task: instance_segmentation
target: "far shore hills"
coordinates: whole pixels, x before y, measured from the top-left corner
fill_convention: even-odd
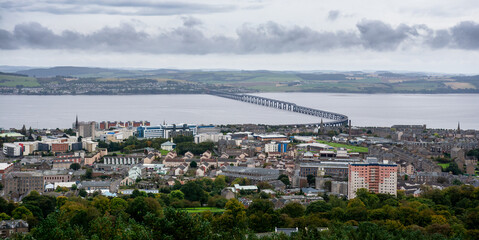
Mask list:
[[[437,74],[414,72],[403,72],[377,71],[373,72],[353,71],[346,72],[334,71],[273,71],[263,70],[253,71],[231,70],[188,70],[166,69],[140,70],[76,67],[28,68],[1,66],[0,79],[0,94],[57,95],[97,95],[101,94],[114,95],[139,94],[170,94],[174,93],[183,94],[193,93],[194,94],[207,93],[212,90],[236,93],[273,92],[321,92],[344,93],[416,93],[420,94],[465,93],[479,93],[479,75]]]

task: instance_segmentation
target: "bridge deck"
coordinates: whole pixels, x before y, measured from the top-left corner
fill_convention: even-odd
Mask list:
[[[217,92],[210,92],[209,94],[217,96],[231,99],[250,103],[269,107],[283,110],[295,112],[299,113],[334,120],[327,122],[323,123],[324,126],[339,126],[348,124],[348,117],[345,115],[337,113],[320,110],[296,105],[296,104],[284,101],[256,96],[244,94],[240,94]],[[314,123],[310,124],[293,124],[296,125],[312,125],[319,126],[321,123]]]

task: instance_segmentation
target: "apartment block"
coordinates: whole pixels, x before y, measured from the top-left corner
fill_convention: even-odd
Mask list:
[[[398,168],[396,164],[389,163],[389,161],[385,160],[382,163],[378,162],[377,158],[368,157],[363,163],[355,163],[349,164],[348,169],[348,199],[352,199],[356,197],[356,193],[358,189],[363,188],[367,189],[371,192],[378,193],[383,193],[387,194],[396,195],[397,189],[397,168]]]

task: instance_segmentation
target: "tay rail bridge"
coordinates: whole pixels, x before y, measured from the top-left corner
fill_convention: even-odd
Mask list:
[[[344,126],[348,124],[348,118],[346,115],[315,109],[307,107],[299,106],[293,103],[289,102],[245,94],[240,94],[210,91],[208,94],[220,97],[227,98],[240,101],[259,105],[274,108],[313,116],[321,118],[321,123],[299,124],[293,124],[296,125],[312,125],[319,126],[322,124],[325,126]],[[331,120],[333,121],[322,122],[322,118]]]

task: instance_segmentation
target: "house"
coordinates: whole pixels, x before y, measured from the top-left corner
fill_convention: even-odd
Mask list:
[[[199,177],[203,177],[205,175],[206,169],[203,167],[199,167],[196,171],[196,176]]]
[[[212,153],[208,150],[207,151],[203,153],[200,159],[210,159],[212,157]]]
[[[170,159],[178,157],[177,156],[176,152],[171,151],[170,153],[169,151],[165,157],[165,159]]]
[[[184,162],[185,164],[185,160],[181,158],[168,158],[164,160],[163,163],[165,167],[177,167],[183,164]]]
[[[98,190],[110,190],[110,185],[113,183],[109,181],[82,181],[80,184],[80,189],[84,189],[88,192],[94,192]]]
[[[135,182],[136,181],[128,177],[126,177],[120,182],[120,186],[130,186],[134,184]]]
[[[176,148],[176,144],[172,142],[168,141],[166,142],[162,144],[161,143],[161,148],[162,150],[171,151]]]
[[[28,231],[29,226],[27,222],[23,220],[19,219],[21,220],[4,220],[0,222],[0,237],[3,238],[8,238],[13,235],[17,233],[27,233]]]
[[[226,188],[221,191],[221,196],[229,200],[230,199],[235,198],[235,194],[232,190],[231,188]]]
[[[194,158],[194,154],[189,151],[185,153],[184,156],[185,159],[190,159]]]

